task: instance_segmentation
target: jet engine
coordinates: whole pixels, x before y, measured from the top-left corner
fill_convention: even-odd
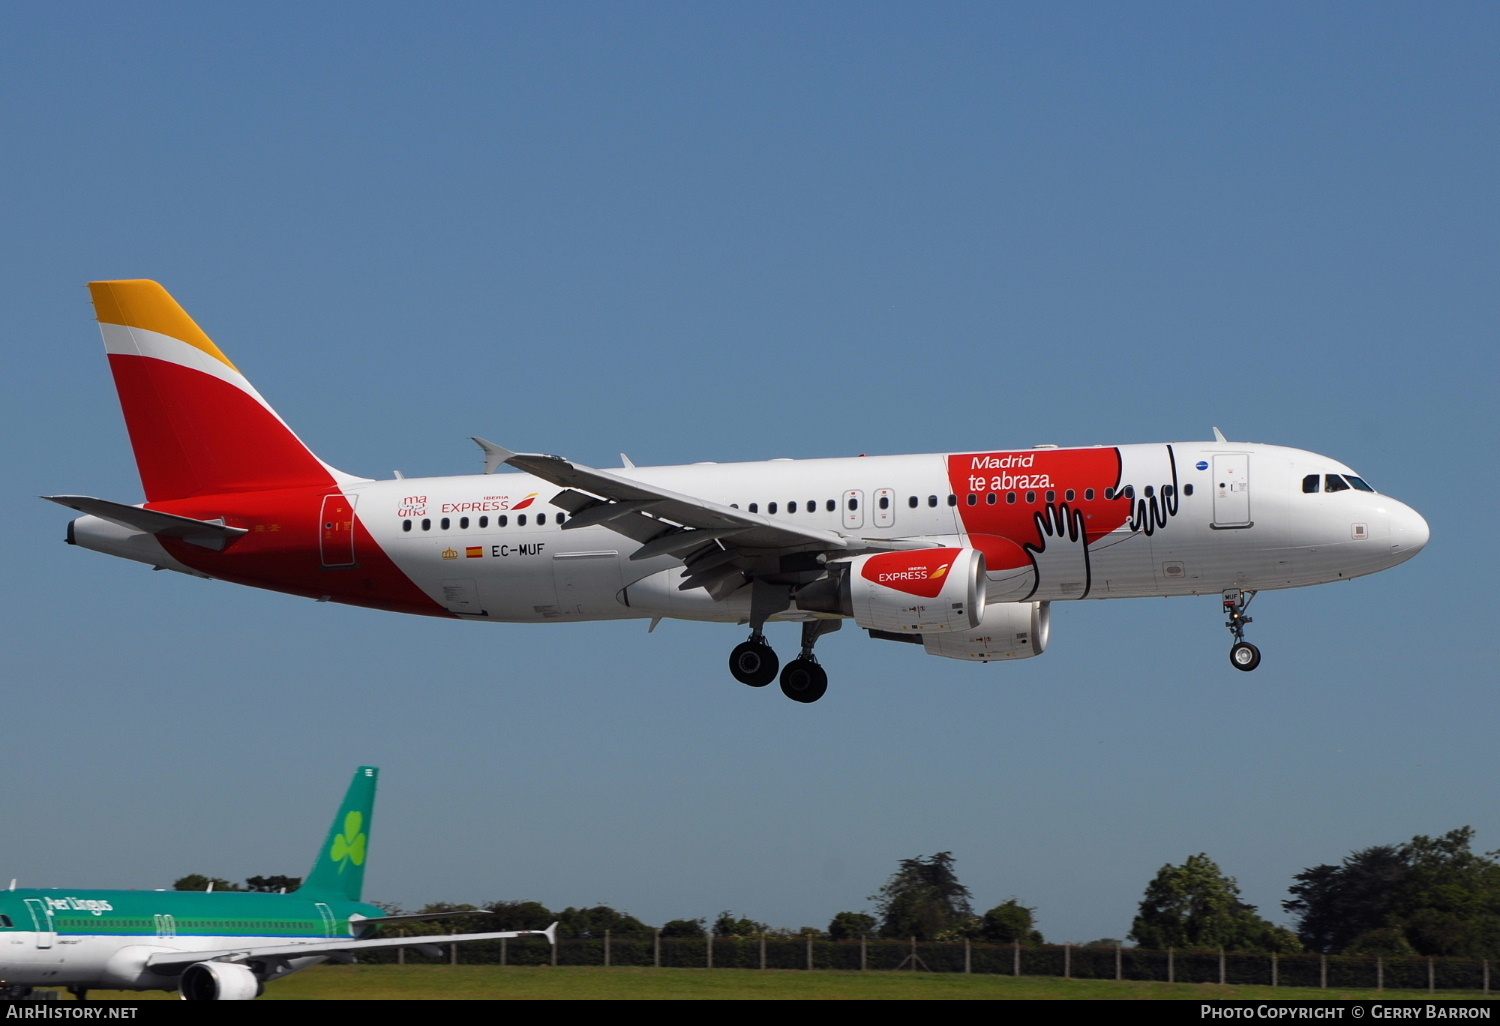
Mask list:
[[[933,548],[866,555],[837,563],[838,573],[798,589],[794,601],[799,609],[852,617],[859,626],[869,630],[900,634],[921,634],[971,630],[981,625],[986,606],[984,556],[972,548]]]
[[[991,603],[984,609],[983,622],[974,630],[923,636],[922,642],[928,654],[957,659],[986,662],[993,660],[1023,659],[1039,655],[1045,651],[1050,633],[1050,602]]]
[[[251,1000],[262,992],[262,986],[252,970],[242,964],[214,961],[191,964],[181,975],[180,992],[182,1000]]]

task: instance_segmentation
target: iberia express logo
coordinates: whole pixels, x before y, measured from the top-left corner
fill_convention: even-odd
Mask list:
[[[861,574],[865,579],[883,587],[924,598],[934,598],[940,593],[955,561],[965,551],[956,547],[905,552],[882,553],[866,560],[861,569]]]
[[[335,837],[330,852],[330,857],[339,864],[339,871],[341,874],[349,862],[361,867],[365,859],[367,842],[367,835],[361,830],[363,817],[360,811],[350,811],[345,818],[343,832]]]
[[[540,493],[531,493],[524,497],[514,505],[510,507],[512,511],[517,511],[525,509],[533,503]]]

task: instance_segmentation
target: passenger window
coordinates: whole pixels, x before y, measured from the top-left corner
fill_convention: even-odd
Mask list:
[[[796,513],[797,511],[798,505],[796,501],[790,501],[787,505],[787,509],[788,513]]]
[[[1194,488],[1193,484],[1189,483],[1183,486],[1183,494],[1186,496],[1190,496],[1193,494]]]
[[[858,499],[853,497],[848,499],[847,506],[848,510],[853,511],[858,510]]]
[[[992,505],[996,504],[998,500],[998,493],[990,492],[986,496],[986,503]]]
[[[1093,501],[1095,497],[1095,490],[1091,488],[1085,490],[1085,501]]]
[[[826,502],[826,511],[830,513],[836,512],[837,508],[837,502],[833,499],[828,499]]]
[[[752,513],[758,513],[758,503],[751,502],[748,506],[748,511]]]
[[[1026,503],[1030,504],[1034,504],[1036,500],[1036,493],[1033,491],[1027,491],[1025,498]]]
[[[884,495],[879,498],[878,503],[880,509],[884,510],[890,508],[890,500],[889,496],[884,496]]]
[[[1144,488],[1144,498],[1150,498],[1154,497],[1154,486],[1149,485]]]
[[[481,516],[478,522],[478,526],[480,529],[484,529],[488,527],[489,519],[487,516]]]
[[[1319,493],[1320,474],[1310,474],[1303,477],[1302,485],[1302,492],[1308,494]]]
[[[1072,489],[1068,489],[1065,493],[1065,501],[1071,502],[1076,499],[1076,491]]]
[[[908,500],[909,508],[916,509],[919,504],[919,500],[917,496],[910,496]]]
[[[527,520],[527,514],[519,514],[517,518],[517,523],[518,527],[522,527],[526,526]]]
[[[1014,504],[1017,500],[1017,494],[1014,492],[1008,492],[1006,498],[1007,504]]]
[[[1170,498],[1175,492],[1174,486],[1169,484],[1170,485],[1163,485],[1161,493],[1164,498]]]
[[[768,514],[773,515],[777,513],[778,504],[775,502],[769,502],[767,508]]]
[[[508,526],[508,516],[504,515],[498,515],[496,522],[498,527],[503,528]]]
[[[536,518],[538,525],[545,525],[547,522],[547,513],[539,513]]]
[[[1104,492],[1104,498],[1107,500],[1113,500],[1115,496],[1113,488],[1107,488]]]
[[[450,519],[445,517],[440,520],[440,528],[445,531],[450,529]]]
[[[936,508],[938,504],[938,499],[936,495],[929,495],[928,500],[928,506],[931,508]]]
[[[412,528],[412,522],[409,518],[403,521],[403,532],[410,532]]]
[[[428,531],[431,529],[432,523],[430,519],[424,519],[422,522],[422,531]]]
[[[1056,494],[1053,490],[1046,491],[1045,500],[1048,504],[1055,503]]]
[[[950,493],[947,498],[947,503],[949,507],[953,507],[957,505],[957,498],[955,494]]]
[[[1330,493],[1344,490],[1348,490],[1350,486],[1339,475],[1333,474],[1327,474],[1325,477],[1325,491]]]
[[[970,493],[967,497],[967,505],[972,506],[977,505],[978,499],[976,494]]]
[[[464,517],[460,519],[459,524],[460,529],[467,529],[469,526],[469,517]]]

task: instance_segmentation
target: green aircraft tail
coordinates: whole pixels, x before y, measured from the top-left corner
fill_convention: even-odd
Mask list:
[[[342,899],[356,901],[361,900],[363,880],[379,768],[366,766],[357,770],[309,875],[297,893],[308,897]]]

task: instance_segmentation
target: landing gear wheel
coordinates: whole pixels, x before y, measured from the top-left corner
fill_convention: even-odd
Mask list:
[[[779,661],[773,649],[762,641],[752,641],[742,642],[732,650],[729,661],[730,671],[736,680],[752,687],[764,687],[776,679]]]
[[[813,659],[805,657],[799,657],[788,664],[781,674],[780,685],[783,694],[795,701],[806,703],[816,702],[826,693],[828,682],[826,671]]]
[[[1230,653],[1230,662],[1236,669],[1247,672],[1254,670],[1261,663],[1261,654],[1256,646],[1247,642],[1239,642],[1232,646]]]

